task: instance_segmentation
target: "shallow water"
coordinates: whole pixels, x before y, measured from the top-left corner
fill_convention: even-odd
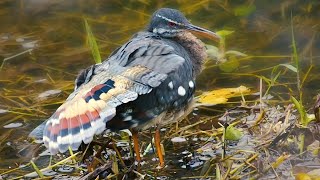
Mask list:
[[[25,141],[28,134],[33,128],[49,117],[73,89],[73,81],[80,70],[94,63],[90,50],[86,44],[86,35],[83,18],[87,19],[99,44],[101,55],[105,59],[117,47],[127,41],[134,33],[143,29],[148,22],[152,12],[161,7],[168,7],[180,9],[193,24],[215,31],[222,30],[231,30],[235,32],[226,38],[226,49],[239,51],[248,55],[257,56],[253,58],[238,58],[239,65],[231,72],[224,72],[217,66],[215,60],[209,60],[208,66],[198,78],[198,90],[208,90],[226,87],[236,87],[243,85],[251,88],[255,91],[259,91],[259,78],[253,75],[265,76],[269,79],[272,75],[272,67],[280,64],[293,63],[292,49],[291,20],[293,25],[295,41],[298,48],[301,70],[301,79],[303,79],[309,67],[313,66],[310,72],[303,82],[303,101],[308,108],[313,105],[315,95],[320,92],[319,74],[320,43],[319,39],[320,21],[320,3],[316,1],[271,1],[267,0],[242,2],[238,1],[212,1],[204,0],[195,2],[191,1],[124,1],[108,0],[96,1],[74,0],[65,1],[59,0],[54,1],[34,0],[1,0],[0,5],[0,63],[4,63],[0,71],[0,168],[5,169],[30,160],[31,154],[17,153],[29,144]],[[297,80],[295,73],[282,67],[282,71],[278,80],[279,85],[271,88],[270,93],[276,98],[278,104],[289,102],[289,95],[297,95],[296,84]],[[22,123],[21,127],[4,128],[11,123]],[[213,41],[203,40],[209,45],[218,45]]]

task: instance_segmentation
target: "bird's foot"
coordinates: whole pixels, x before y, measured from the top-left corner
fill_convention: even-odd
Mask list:
[[[166,167],[168,167],[163,163],[161,164],[160,162],[156,168],[156,169],[160,170]]]

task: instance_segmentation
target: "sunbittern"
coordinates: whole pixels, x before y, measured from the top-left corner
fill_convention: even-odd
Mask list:
[[[219,40],[219,36],[210,31],[191,24],[179,10],[165,8],[155,11],[145,31],[138,32],[126,43],[111,54],[108,59],[100,64],[93,65],[81,72],[76,79],[74,91],[48,120],[38,127],[43,130],[43,142],[52,154],[66,152],[70,146],[73,150],[77,150],[82,142],[88,145],[93,139],[93,135],[102,133],[105,129],[116,130],[128,129],[132,130],[135,152],[137,161],[141,161],[137,134],[138,130],[145,129],[156,124],[155,139],[155,144],[161,167],[165,165],[160,146],[160,126],[184,117],[191,110],[195,88],[195,78],[201,71],[203,63],[207,56],[203,43],[192,34],[193,33],[210,37],[215,40]]]

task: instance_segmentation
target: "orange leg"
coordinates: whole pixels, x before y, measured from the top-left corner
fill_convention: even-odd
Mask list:
[[[131,129],[132,137],[134,146],[134,150],[136,155],[136,159],[138,162],[139,163],[141,162],[140,151],[139,142],[138,135],[138,131],[136,130]]]
[[[156,127],[155,135],[154,139],[157,153],[159,159],[160,167],[164,167],[164,159],[161,147],[160,140],[161,142],[160,135],[160,130],[157,128]]]

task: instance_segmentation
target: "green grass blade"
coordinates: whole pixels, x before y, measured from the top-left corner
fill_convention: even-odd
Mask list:
[[[293,102],[301,117],[300,116],[301,120],[302,121],[300,121],[302,125],[306,127],[308,125],[307,114],[305,109],[301,102],[300,102],[295,98],[292,96],[290,97],[292,102]]]
[[[278,65],[283,66],[292,71],[296,73],[298,72],[297,68],[290,64],[280,64]]]
[[[32,160],[30,162],[33,168],[36,172],[40,178],[44,178],[44,175],[42,173]]]
[[[295,66],[297,73],[296,71],[297,77],[297,87],[299,94],[300,98],[299,99],[301,103],[302,101],[302,94],[301,90],[300,75],[299,56],[298,58],[298,54],[297,49],[294,33],[294,30],[292,16],[292,12],[291,15],[291,28],[292,42],[293,58]]]
[[[101,58],[98,45],[95,38],[89,25],[86,19],[84,19],[85,24],[85,28],[87,35],[87,43],[89,46],[91,50],[95,63],[101,63]]]
[[[298,72],[299,70],[299,60],[298,56],[296,43],[294,33],[294,31],[292,19],[291,17],[291,28],[292,42],[293,58],[295,65],[295,66],[297,70]]]

